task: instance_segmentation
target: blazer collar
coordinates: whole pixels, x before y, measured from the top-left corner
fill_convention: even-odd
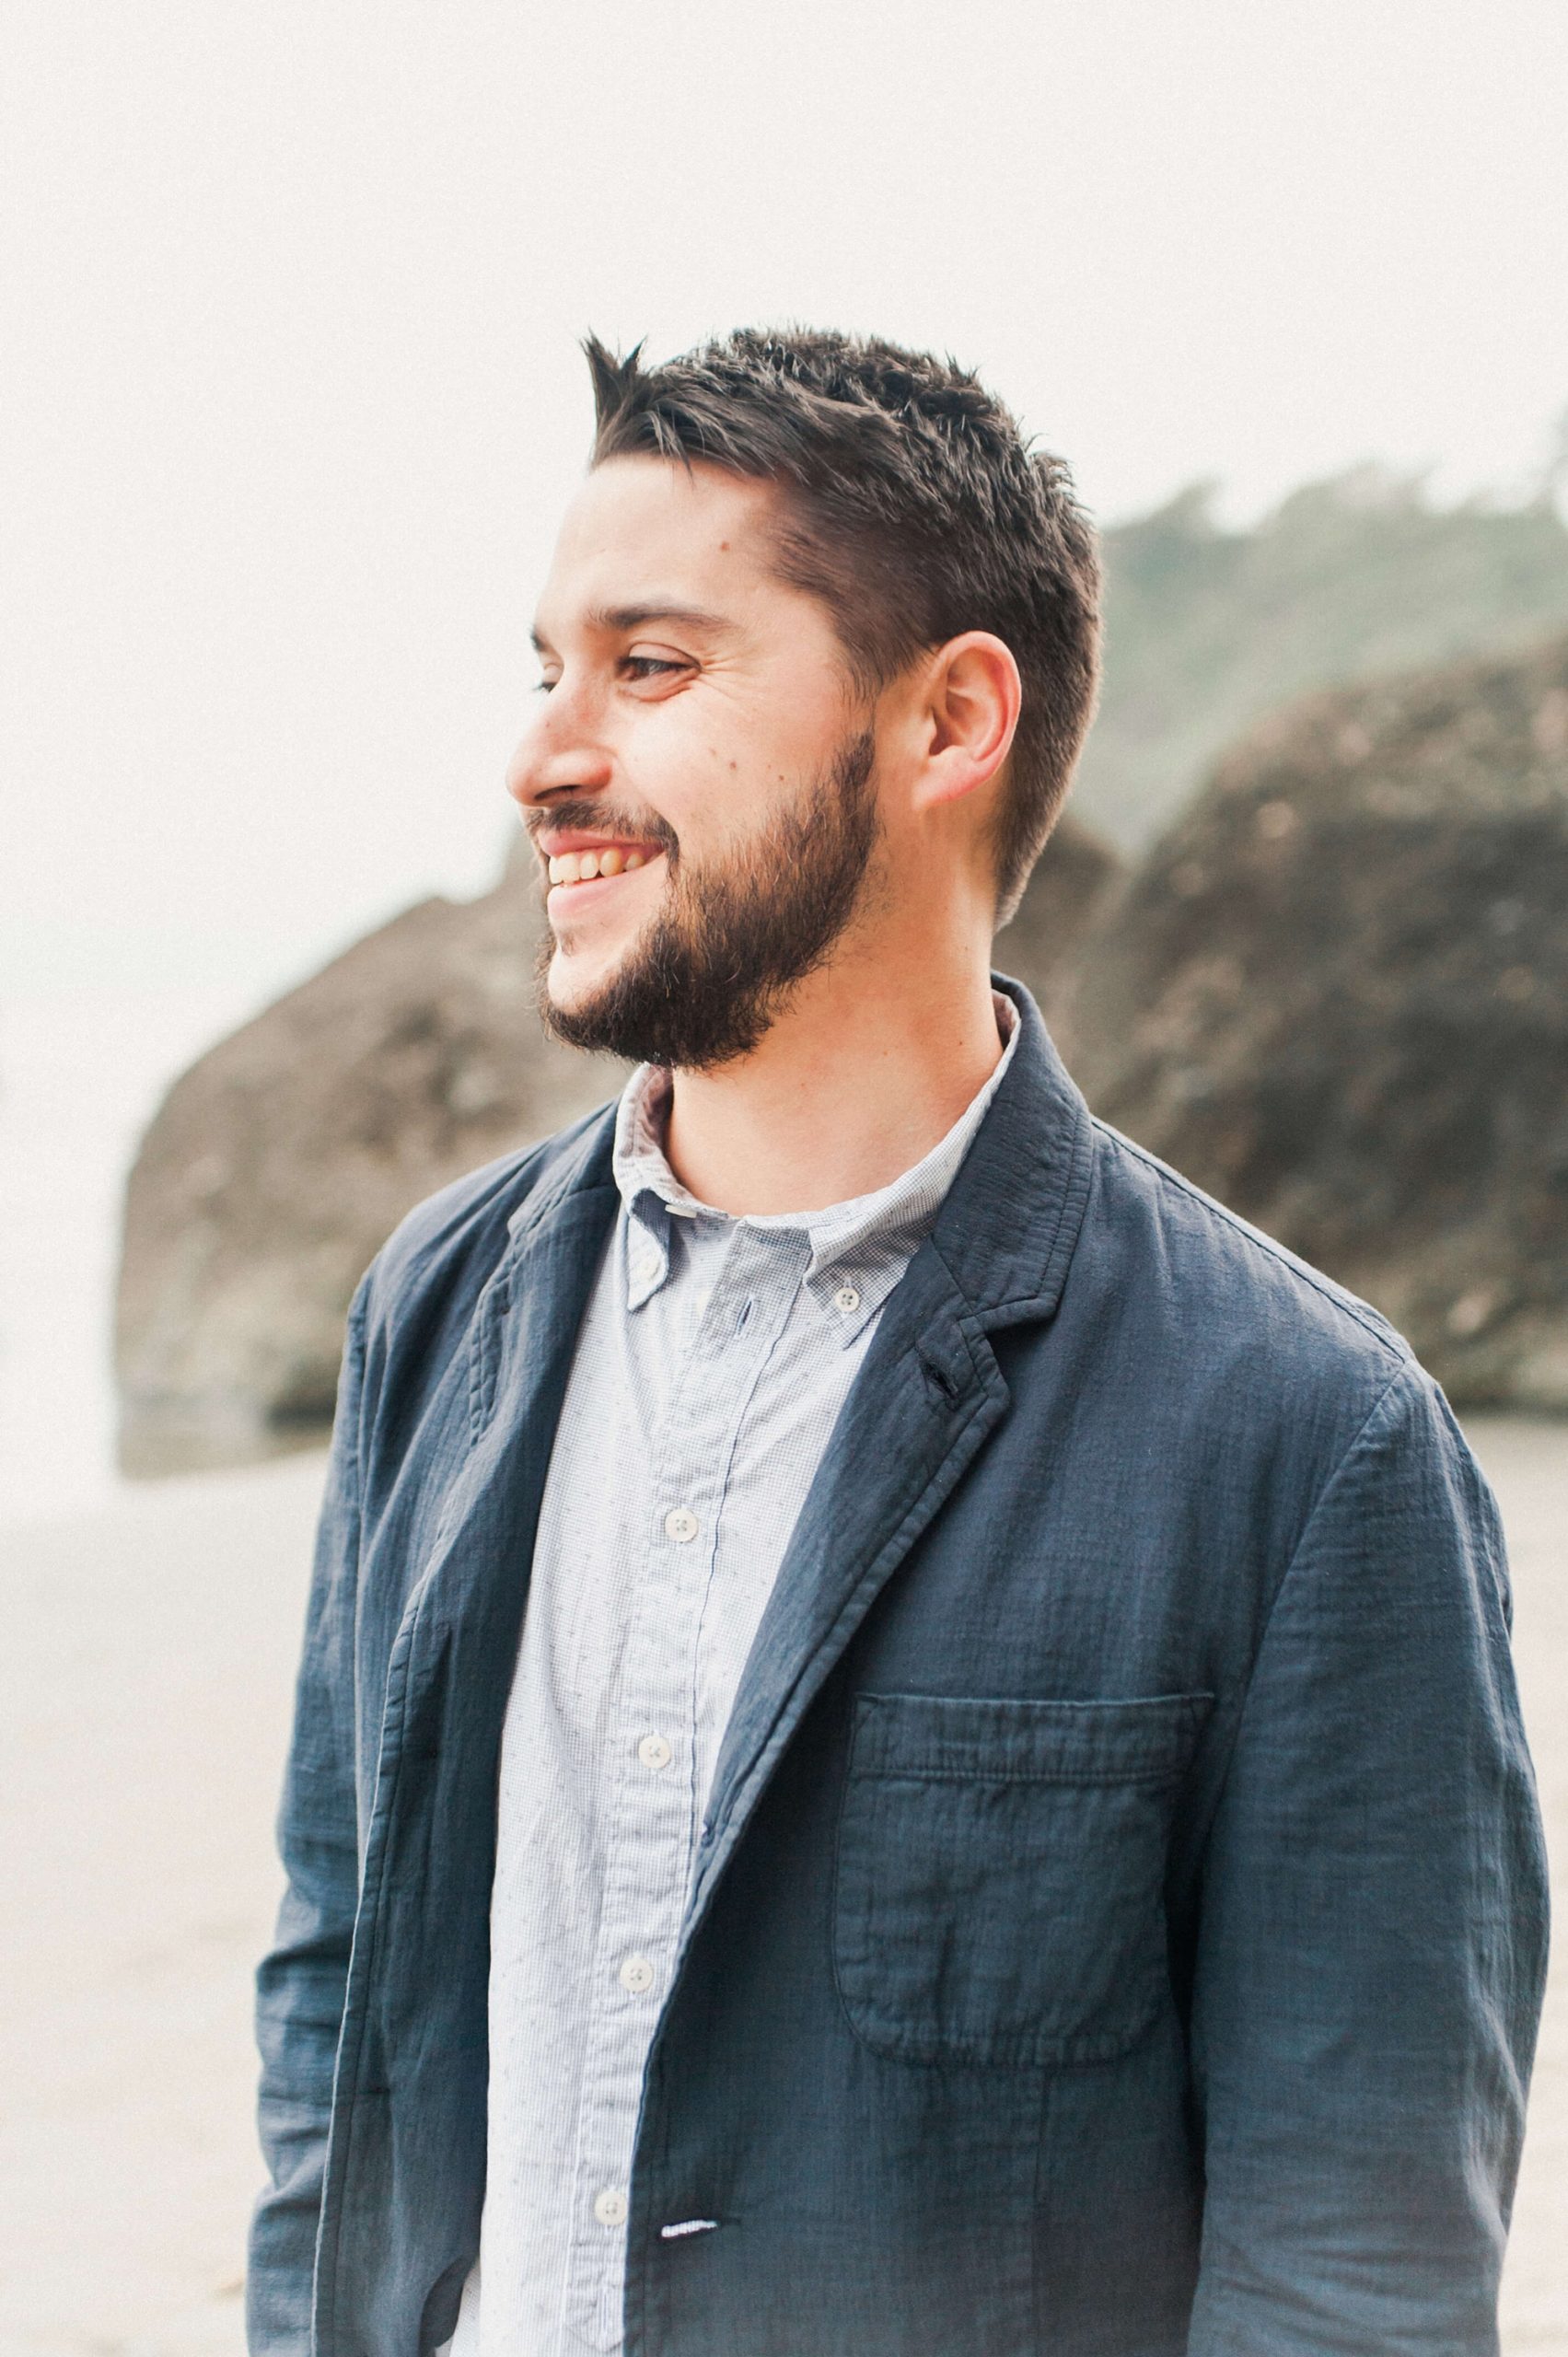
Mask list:
[[[573,1197],[598,1188],[613,1187],[612,1155],[617,1099],[613,1099],[546,1144],[544,1164],[523,1202],[510,1213],[506,1225],[515,1248],[523,1248]]]
[[[930,1240],[958,1289],[988,1329],[1049,1315],[1057,1306],[1086,1207],[1092,1158],[1092,1121],[1082,1096],[1065,1071],[1033,998],[1021,983],[997,973],[992,982],[1018,1007],[1021,1029],[1014,1056],[944,1202]],[[611,1185],[616,1103],[612,1101],[552,1144],[545,1169],[507,1223],[515,1247],[523,1247],[576,1194]]]
[[[1058,1304],[1086,1209],[1092,1164],[1093,1122],[1083,1097],[1065,1071],[1033,998],[1022,983],[993,974],[993,985],[1016,1002],[1022,1027],[1016,1054],[940,1213],[931,1241],[955,1283],[987,1329],[1050,1316]]]

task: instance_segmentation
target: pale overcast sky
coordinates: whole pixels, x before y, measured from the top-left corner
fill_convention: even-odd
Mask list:
[[[581,331],[671,350],[735,321],[808,319],[947,346],[987,374],[1111,517],[1213,474],[1246,514],[1302,479],[1372,456],[1434,471],[1447,492],[1528,481],[1568,397],[1568,8],[1562,0],[1227,0],[758,5],[280,0],[246,7],[203,0],[12,0],[0,186],[6,319],[4,858],[0,999],[82,987],[216,988],[238,1010],[421,889],[477,889],[493,872],[507,820],[498,780],[532,674],[525,632],[554,519],[581,460],[588,418]]]

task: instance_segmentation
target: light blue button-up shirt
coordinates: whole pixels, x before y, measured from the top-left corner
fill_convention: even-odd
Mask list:
[[[746,1658],[805,1497],[887,1299],[930,1228],[1012,1055],[1017,1016],[998,995],[1002,1061],[962,1118],[917,1166],[878,1192],[808,1214],[735,1218],[701,1204],[679,1184],[662,1150],[669,1077],[645,1066],[630,1081],[618,1112],[613,1167],[622,1205],[583,1322],[542,1499],[523,1636],[503,1736],[492,1932],[487,2173],[480,2258],[467,2285],[450,2357],[569,2357],[620,2349],[628,2183],[645,2064],[680,1941],[706,1798]],[[703,2220],[670,2219],[665,2234],[704,2232]]]

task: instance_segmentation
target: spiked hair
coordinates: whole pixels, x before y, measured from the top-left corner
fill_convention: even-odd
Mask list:
[[[999,923],[1010,917],[1059,812],[1095,705],[1099,659],[1099,572],[1097,540],[1062,460],[1029,447],[1011,412],[956,364],[875,339],[797,329],[736,331],[669,362],[645,369],[640,346],[620,358],[591,336],[585,343],[597,407],[592,464],[630,454],[711,463],[746,477],[776,481],[786,493],[776,553],[782,575],[828,606],[856,686],[874,693],[926,652],[970,628],[993,632],[1011,648],[1023,681],[1022,710],[993,829]]]

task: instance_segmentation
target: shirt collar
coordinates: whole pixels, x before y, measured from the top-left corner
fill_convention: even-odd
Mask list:
[[[670,1075],[664,1068],[645,1064],[633,1071],[616,1109],[611,1170],[627,1215],[622,1225],[627,1307],[634,1312],[663,1286],[670,1271],[669,1220],[674,1211],[690,1219],[702,1216],[704,1210],[674,1178],[661,1144],[669,1101]]]
[[[734,1217],[701,1202],[679,1181],[667,1161],[663,1143],[671,1091],[668,1070],[645,1064],[633,1074],[617,1108],[611,1167],[626,1213],[626,1302],[635,1312],[666,1283],[670,1271],[670,1219],[718,1222],[761,1235],[805,1237],[809,1251],[804,1284],[844,1346],[853,1341],[880,1308],[929,1231],[1014,1056],[1022,1024],[1009,998],[993,991],[993,1001],[1004,1050],[994,1070],[956,1123],[918,1163],[881,1190],[812,1213]]]

